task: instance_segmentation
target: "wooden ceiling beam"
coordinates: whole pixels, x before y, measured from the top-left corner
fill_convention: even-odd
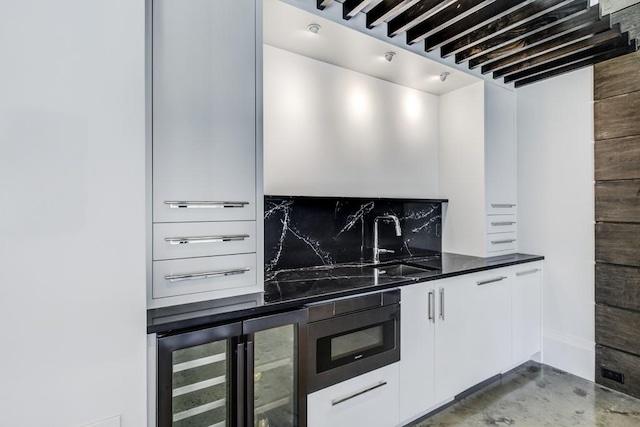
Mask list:
[[[387,32],[389,37],[393,37],[399,34],[446,7],[455,2],[457,0],[421,0],[416,4],[389,21],[387,27]]]
[[[368,29],[370,29],[395,16],[409,7],[412,6],[418,2],[418,0],[383,0],[374,7],[368,12],[366,14],[366,25]]]
[[[550,50],[544,53],[498,69],[493,72],[493,78],[495,79],[511,75],[554,60],[559,59],[599,46],[611,43],[617,40],[621,43],[628,45],[628,36],[621,37],[619,29],[612,29],[585,39],[580,40],[557,49]]]
[[[509,57],[527,49],[543,44],[548,41],[552,44],[552,40],[559,42],[565,38],[569,39],[573,36],[579,36],[585,32],[593,34],[610,28],[609,20],[606,17],[599,21],[599,11],[596,5],[587,13],[580,14],[553,26],[535,33],[529,36],[507,44],[499,48],[490,51],[470,60],[469,61],[469,68],[474,69],[481,65],[497,60]]]
[[[451,26],[468,16],[493,2],[494,0],[458,0],[452,4],[407,30],[407,44],[413,44],[422,40],[430,35],[438,31],[446,26]]]
[[[629,46],[623,46],[597,55],[556,68],[515,81],[515,87],[518,88],[524,86],[546,79],[553,77],[572,71],[599,63],[631,53],[635,52],[637,48],[635,39],[634,41],[633,39]]]
[[[509,83],[559,68],[581,61],[594,58],[598,56],[614,50],[629,50],[632,45],[635,50],[635,41],[629,44],[627,32],[623,36],[616,39],[605,44],[600,45],[565,56],[525,70],[508,75],[504,77],[504,82]]]
[[[348,20],[354,16],[367,6],[372,0],[345,0],[343,3],[343,19]]]
[[[322,10],[323,10],[334,0],[317,0],[317,9]]]
[[[447,26],[433,35],[427,37],[425,41],[425,51],[431,51],[437,48],[477,29],[499,18],[532,2],[534,0],[497,0],[487,6],[461,20],[454,25]]]
[[[568,3],[564,0],[539,0],[530,5],[497,20],[486,26],[442,47],[441,54],[445,57],[455,52],[457,63],[466,61],[508,43],[549,27],[570,17],[587,11],[589,0],[572,1]]]

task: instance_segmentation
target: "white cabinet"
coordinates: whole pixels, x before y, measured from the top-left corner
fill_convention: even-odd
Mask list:
[[[469,382],[474,385],[502,372],[511,366],[511,287],[513,278],[508,267],[474,274],[469,279],[470,293],[467,297],[470,303],[468,308],[469,326],[468,346],[473,356],[466,361],[469,367],[471,377]]]
[[[152,184],[152,217],[148,295],[148,306],[152,308],[262,291],[262,191],[261,187],[262,101],[262,2],[255,0],[149,0],[150,38],[148,48],[150,52],[150,149]]]
[[[401,355],[400,368],[400,420],[405,424],[449,401],[462,392],[527,360],[540,350],[540,280],[541,262],[534,262],[402,287]]]
[[[514,365],[530,359],[537,353],[541,351],[541,296],[542,266],[541,262],[525,264],[513,268],[514,276],[512,290],[512,363]]]
[[[399,424],[399,371],[398,362],[309,394],[307,398],[307,427],[352,427],[356,426],[379,427],[392,427]]]
[[[434,342],[435,336],[436,309],[435,290],[434,281],[401,287],[401,350],[400,373],[400,421],[410,421],[435,404],[435,381],[434,374],[435,352]]]
[[[460,276],[436,282],[437,317],[436,322],[435,349],[435,398],[437,403],[448,400],[473,385],[474,375],[470,357],[473,353],[471,331],[472,323],[476,321],[473,317],[470,310],[474,288],[472,276]]]
[[[442,197],[449,200],[444,220],[443,251],[483,257],[517,252],[517,240],[515,223],[517,219],[516,192],[516,96],[515,92],[490,82],[480,82],[440,96],[439,182]],[[513,232],[510,236],[495,236],[495,233]],[[494,222],[514,224],[493,226]]]

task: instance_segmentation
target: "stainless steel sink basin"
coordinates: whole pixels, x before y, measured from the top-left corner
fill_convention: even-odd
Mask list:
[[[391,276],[410,276],[423,274],[434,271],[434,269],[426,267],[420,267],[407,264],[403,263],[385,263],[383,264],[376,264],[367,266],[368,268],[372,268],[377,269],[379,274],[385,274]]]

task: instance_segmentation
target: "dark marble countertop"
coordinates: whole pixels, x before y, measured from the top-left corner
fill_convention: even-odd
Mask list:
[[[448,253],[435,256],[407,258],[399,261],[424,269],[397,270],[384,263],[376,269],[368,264],[346,264],[275,271],[267,274],[264,287],[264,293],[253,294],[164,308],[148,310],[147,333],[167,333],[173,331],[190,329],[283,311],[300,307],[306,304],[328,299],[352,295],[377,289],[386,289],[424,281],[435,280],[508,266],[542,260],[542,256],[523,254],[514,254],[485,258]]]

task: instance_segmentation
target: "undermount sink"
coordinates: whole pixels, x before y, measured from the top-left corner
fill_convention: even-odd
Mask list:
[[[423,274],[429,272],[437,271],[437,269],[426,267],[420,267],[399,262],[394,263],[385,263],[370,265],[366,266],[369,268],[373,268],[377,269],[379,274],[386,274],[392,276],[409,276],[419,274]]]

